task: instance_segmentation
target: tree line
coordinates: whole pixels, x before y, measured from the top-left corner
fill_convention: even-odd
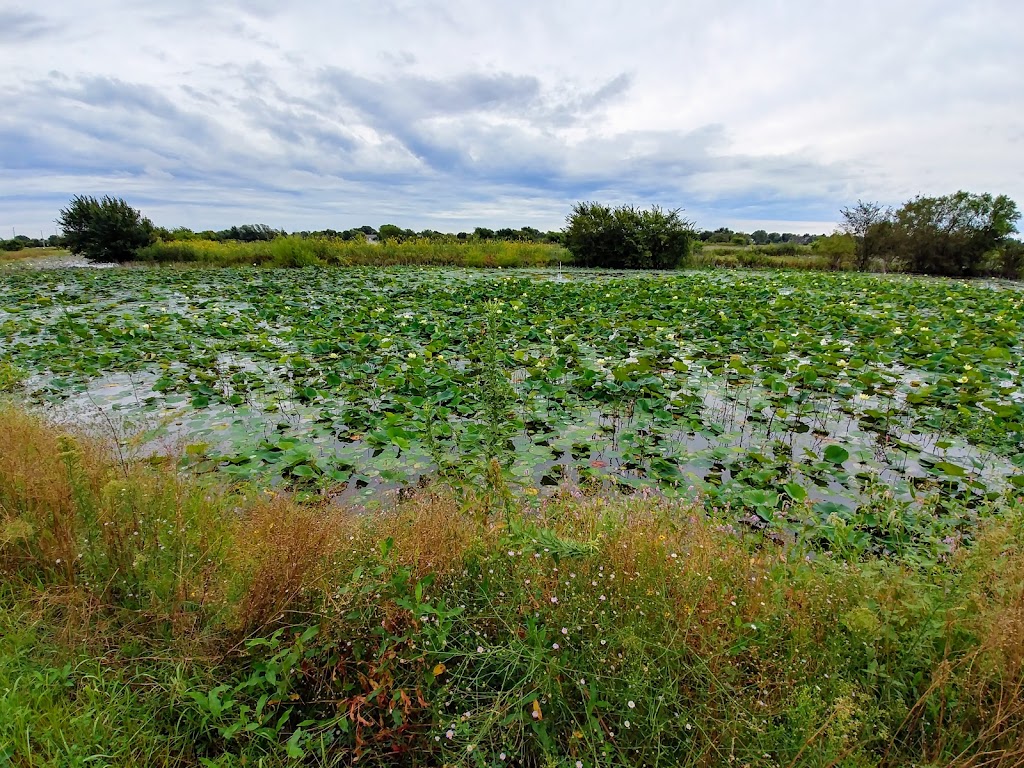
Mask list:
[[[328,229],[295,231],[290,233],[282,229],[278,230],[264,224],[248,224],[220,230],[194,231],[185,227],[170,229],[155,227],[153,233],[155,237],[166,242],[197,240],[250,242],[269,241],[281,236],[296,236],[306,238],[323,238],[347,241],[361,239],[403,242],[416,239],[445,240],[491,240],[533,242],[540,243],[547,242],[558,243],[561,239],[561,232],[543,232],[532,227],[491,229],[478,227],[471,232],[447,233],[429,229],[417,231],[392,224],[384,224],[377,228],[369,225],[343,230]]]
[[[996,276],[1017,279],[1024,276],[1024,247],[1020,241],[1012,238],[1021,215],[1015,202],[1005,195],[979,194],[959,191],[948,195],[933,197],[919,195],[898,208],[861,200],[840,210],[841,220],[839,231],[815,243],[817,251],[829,256],[834,268],[862,271],[899,272],[957,277]]]
[[[1012,238],[1021,215],[1015,202],[1005,195],[977,194],[962,191],[939,197],[918,196],[897,208],[861,200],[840,210],[841,226],[833,235],[821,236],[769,233],[761,229],[749,235],[725,229],[699,231],[676,210],[614,206],[588,202],[576,203],[561,232],[543,232],[531,227],[497,229],[479,228],[453,235],[430,230],[418,232],[389,224],[344,230],[301,231],[290,236],[351,240],[356,238],[400,241],[421,238],[453,242],[475,240],[516,240],[564,245],[579,266],[667,269],[688,265],[695,243],[728,243],[787,253],[812,253],[824,258],[831,269],[912,273],[962,277],[991,275],[1016,279],[1024,277],[1024,244]],[[93,260],[118,262],[131,260],[137,251],[159,239],[169,241],[204,239],[250,242],[272,240],[288,233],[265,225],[242,225],[223,230],[195,232],[184,227],[171,230],[156,227],[138,211],[119,198],[76,196],[60,214],[61,243],[73,252]]]

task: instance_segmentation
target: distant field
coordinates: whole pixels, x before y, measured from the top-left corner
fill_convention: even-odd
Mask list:
[[[59,248],[47,248],[27,248],[17,251],[6,251],[0,250],[0,263],[16,261],[27,259],[40,258],[69,255],[66,250]]]

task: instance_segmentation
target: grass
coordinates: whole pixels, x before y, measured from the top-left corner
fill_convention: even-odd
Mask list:
[[[290,236],[267,242],[235,242],[191,241],[159,242],[139,252],[139,260],[160,263],[192,263],[226,267],[252,265],[283,267],[329,266],[386,266],[405,265],[483,267],[524,267],[547,266],[572,260],[566,249],[554,245],[505,241],[470,241],[417,239],[403,242],[391,241],[372,243],[360,240],[348,241]]]
[[[844,559],[780,545],[736,529],[693,505],[647,497],[555,495],[527,513],[505,495],[497,506],[485,487],[430,487],[373,514],[180,476],[164,461],[128,462],[111,455],[103,445],[5,405],[0,415],[0,758],[13,765],[430,765],[619,766],[648,765],[1020,765],[1024,752],[1024,508],[1011,496],[978,533],[974,544],[927,568],[868,556]]]
[[[0,264],[32,258],[42,258],[67,255],[69,252],[62,248],[40,247],[38,248],[26,248],[16,251],[6,251],[0,250]]]
[[[816,254],[807,246],[768,245],[762,246],[747,246],[724,244],[702,244],[701,248],[696,251],[691,261],[691,266],[699,268],[722,268],[731,269],[738,268],[831,271],[833,267],[828,257]]]

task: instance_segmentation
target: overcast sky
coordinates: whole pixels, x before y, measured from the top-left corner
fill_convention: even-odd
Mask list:
[[[557,230],[575,200],[679,207],[702,228],[830,232],[840,206],[862,198],[896,204],[913,196],[965,190],[1008,194],[1024,206],[1024,3],[1019,0],[734,0],[681,1],[559,0],[404,2],[396,0],[44,0],[0,4],[0,235],[52,233],[57,212],[73,194],[121,195],[160,225],[211,229],[256,222],[292,230],[394,223],[419,230],[530,225]]]

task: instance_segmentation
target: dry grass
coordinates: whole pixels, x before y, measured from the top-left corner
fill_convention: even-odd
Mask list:
[[[286,612],[301,608],[311,592],[324,586],[324,581],[329,579],[337,556],[358,528],[358,521],[346,511],[324,507],[301,507],[284,498],[275,498],[268,501],[261,501],[240,515],[234,527],[230,568],[238,594],[235,610],[240,631],[246,635],[256,633],[284,620]]]

